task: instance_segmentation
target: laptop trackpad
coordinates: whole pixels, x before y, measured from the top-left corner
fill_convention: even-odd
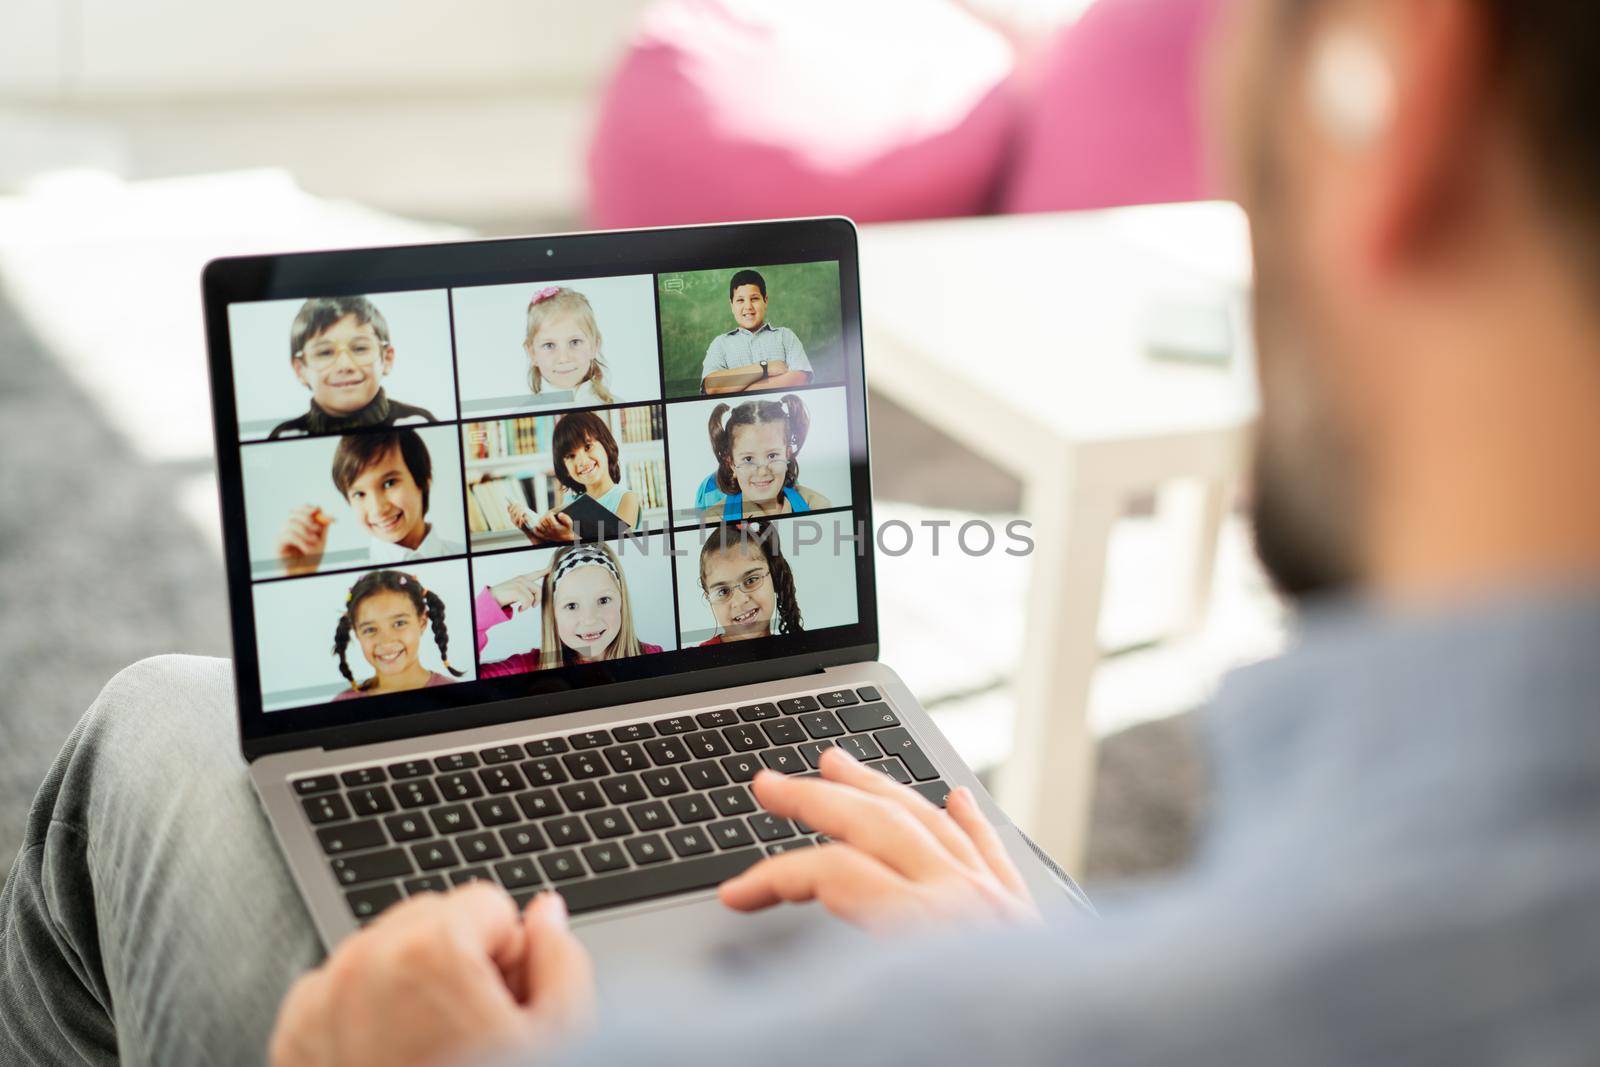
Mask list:
[[[752,915],[735,913],[714,899],[703,899],[575,925],[575,931],[594,955],[597,980],[603,995],[624,983],[631,985],[653,970],[669,972],[678,980],[698,978],[725,983],[772,967],[775,961],[804,959],[821,943],[866,937],[830,916],[819,905],[785,906]]]

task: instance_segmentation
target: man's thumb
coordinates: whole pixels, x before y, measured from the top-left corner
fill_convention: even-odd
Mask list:
[[[565,902],[559,893],[546,890],[529,903],[523,915],[528,940],[527,967],[528,1008],[539,1024],[558,1034],[568,1034],[586,1027],[591,1020],[594,1003],[594,990],[592,962],[587,951],[568,927]]]

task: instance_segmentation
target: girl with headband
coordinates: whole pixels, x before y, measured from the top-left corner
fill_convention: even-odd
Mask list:
[[[517,614],[540,613],[540,646],[499,661],[480,664],[479,677],[493,677],[660,652],[661,646],[640,642],[635,633],[626,581],[614,552],[605,544],[575,544],[556,551],[547,570],[516,576],[482,590],[475,601],[478,651],[487,645],[490,630],[511,620]]]
[[[336,701],[448,684],[454,679],[430,670],[419,661],[419,647],[424,630],[430,627],[445,669],[458,679],[464,673],[449,664],[444,602],[411,575],[393,570],[379,570],[361,576],[350,589],[345,610],[336,628],[333,652],[350,687],[332,698]],[[345,656],[351,635],[355,636],[364,657],[375,672],[372,678],[357,684]]]

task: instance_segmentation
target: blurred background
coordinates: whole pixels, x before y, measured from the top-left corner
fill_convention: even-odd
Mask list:
[[[0,863],[10,866],[32,793],[76,718],[109,676],[138,657],[165,652],[228,655],[197,276],[213,255],[836,212],[885,229],[922,220],[987,219],[1022,235],[1059,212],[1204,199],[1213,193],[1200,147],[1200,57],[1217,0],[808,0],[804,5],[711,0],[377,2],[288,0],[249,10],[188,0],[9,0],[0,11],[0,500]],[[1154,494],[1128,493],[1110,536],[1089,719],[1098,765],[1084,873],[1092,885],[1169,869],[1186,857],[1205,809],[1205,768],[1187,726],[1223,670],[1279,647],[1284,616],[1260,577],[1230,505],[1215,540],[1215,570],[1199,614],[1174,627],[1169,595],[1177,553]],[[919,693],[965,755],[987,774],[1009,759],[1019,643],[974,634],[974,618],[1022,619],[1032,580],[1026,560],[943,558],[915,552],[881,565],[885,657]],[[879,518],[1006,521],[1025,512],[1024,484],[890,388],[871,398]],[[959,260],[961,229],[939,245]],[[982,647],[952,664],[950,647]]]

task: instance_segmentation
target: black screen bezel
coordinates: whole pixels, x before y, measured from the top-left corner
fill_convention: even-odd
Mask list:
[[[223,258],[210,262],[201,275],[241,744],[247,760],[272,752],[320,746],[332,748],[543,716],[812,673],[836,665],[878,658],[865,374],[861,338],[857,233],[845,217],[466,241],[454,243]],[[865,533],[856,563],[858,623],[761,641],[679,649],[665,654],[412,691],[373,701],[355,701],[264,713],[244,516],[242,464],[227,308],[239,302],[470,286],[832,260],[838,262],[850,440],[853,517]]]

